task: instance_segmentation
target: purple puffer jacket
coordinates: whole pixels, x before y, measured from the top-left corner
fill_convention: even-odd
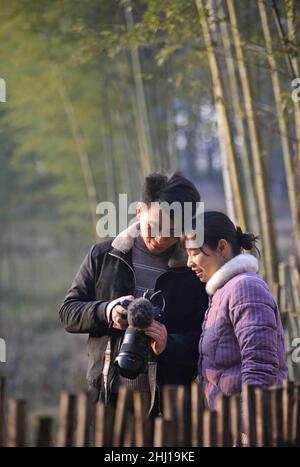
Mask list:
[[[281,384],[287,377],[287,369],[284,346],[284,334],[279,312],[275,301],[268,286],[254,271],[258,269],[256,258],[250,255],[239,255],[228,262],[214,274],[207,284],[206,289],[210,295],[209,306],[204,319],[203,330],[199,344],[199,375],[203,382],[206,401],[207,406],[212,409],[218,394],[222,393],[226,395],[241,393],[242,384],[260,385],[264,387],[275,384]]]

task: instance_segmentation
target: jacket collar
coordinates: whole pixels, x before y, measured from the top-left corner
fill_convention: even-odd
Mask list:
[[[256,273],[259,268],[257,259],[253,255],[249,254],[241,254],[234,257],[223,265],[219,270],[215,272],[209,280],[206,285],[206,290],[209,295],[213,295],[216,291],[218,289],[226,284],[230,279],[239,274],[247,272],[252,272]]]
[[[140,223],[136,222],[123,231],[113,240],[112,245],[113,248],[126,255],[133,247],[135,238],[140,235]],[[171,268],[187,267],[187,255],[184,247],[178,242],[174,251],[168,262],[168,266]]]

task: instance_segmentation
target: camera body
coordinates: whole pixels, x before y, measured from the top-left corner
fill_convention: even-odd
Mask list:
[[[125,332],[123,341],[118,355],[115,360],[115,364],[118,368],[120,375],[129,379],[135,379],[138,375],[147,371],[151,345],[151,338],[145,334],[144,329],[148,328],[151,324],[153,319],[163,323],[162,312],[165,306],[163,297],[159,291],[150,296],[148,291],[141,297],[131,301],[125,300],[119,304],[127,310],[127,317],[129,325]]]

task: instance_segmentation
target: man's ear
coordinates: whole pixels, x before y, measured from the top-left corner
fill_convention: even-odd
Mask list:
[[[142,211],[142,208],[140,203],[139,202],[136,208],[136,215],[137,219],[140,219]]]

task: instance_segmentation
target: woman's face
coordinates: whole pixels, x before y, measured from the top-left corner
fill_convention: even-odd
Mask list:
[[[228,245],[226,241],[224,244],[220,244],[216,250],[212,250],[208,245],[204,244],[201,248],[193,249],[194,248],[187,249],[188,259],[187,266],[193,270],[201,282],[207,282],[218,269],[230,259],[228,255],[229,251],[228,250]]]

